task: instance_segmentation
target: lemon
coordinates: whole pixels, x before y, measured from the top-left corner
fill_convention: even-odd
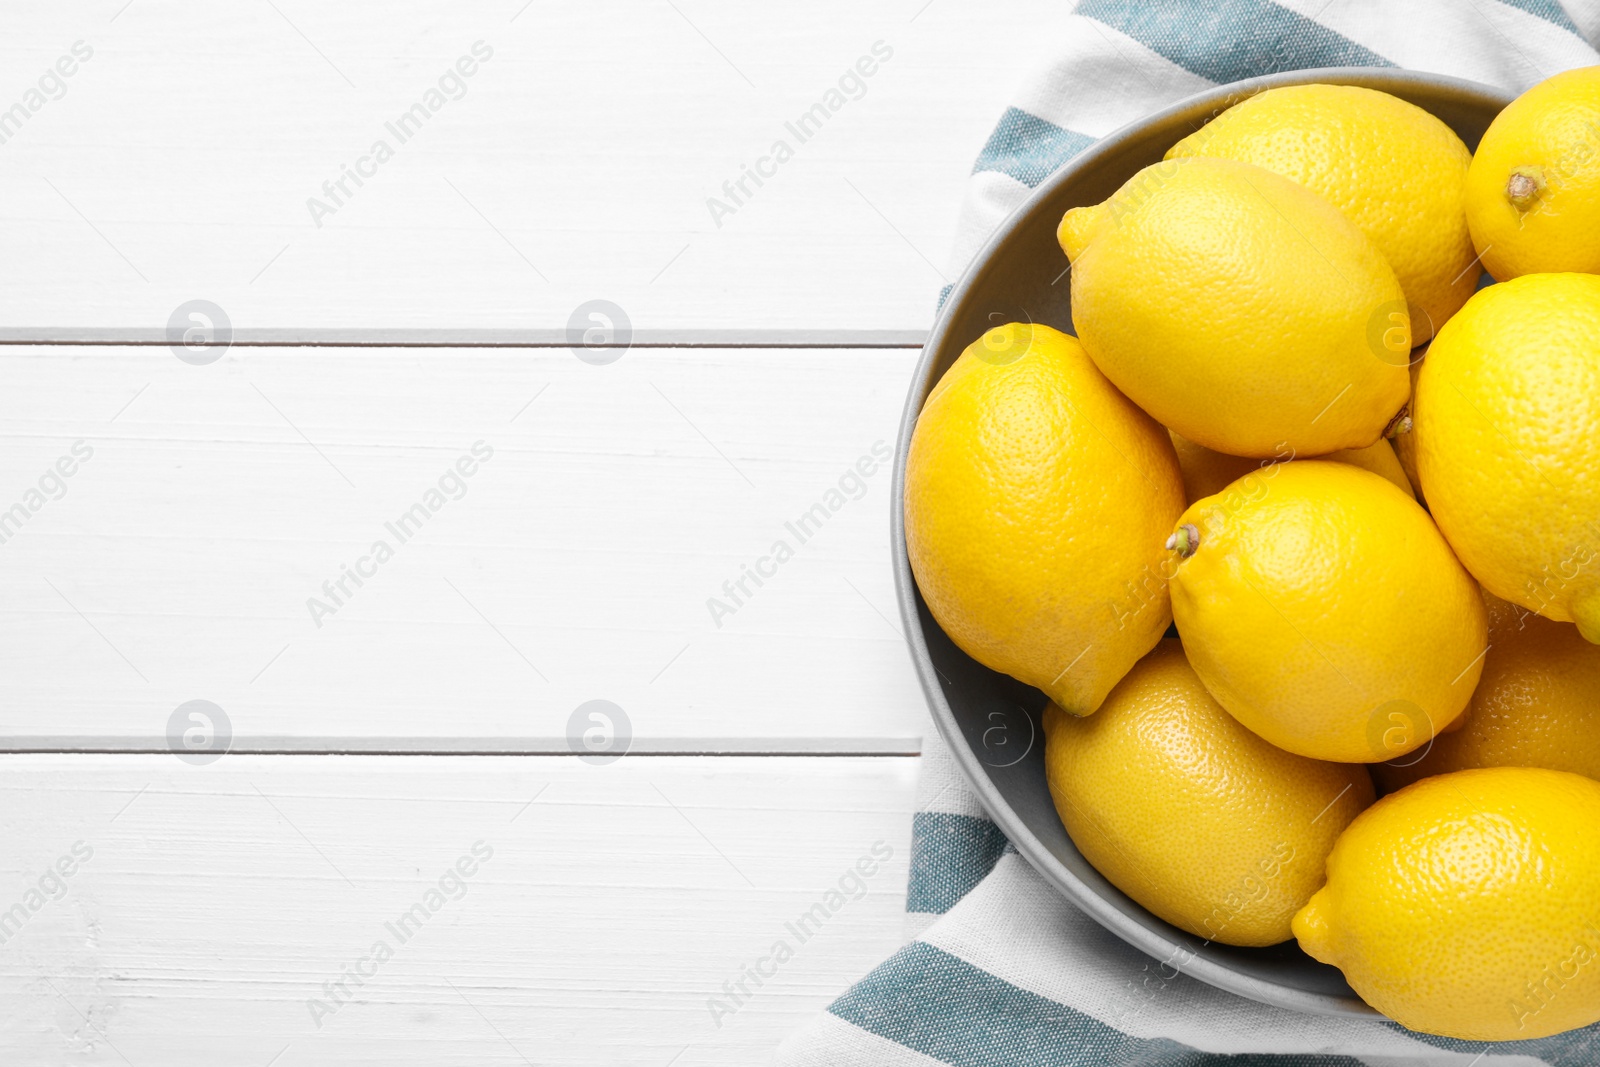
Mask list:
[[[1363,87],[1314,84],[1268,89],[1232,107],[1167,151],[1167,158],[1202,156],[1232,159],[1260,166],[1300,183],[1335,204],[1377,247],[1395,271],[1409,306],[1413,344],[1424,342],[1470,298],[1479,274],[1463,205],[1471,154],[1458,136],[1444,123],[1425,110],[1389,94]]]
[[[1465,205],[1471,233],[1485,267],[1499,281],[1536,273],[1567,272],[1600,273],[1600,116],[1600,65],[1564,72],[1535,85],[1499,114],[1482,138],[1468,174]]]
[[[1308,757],[1346,762],[1387,760],[1418,748],[1464,709],[1481,672],[1486,630],[1485,610],[1476,585],[1417,502],[1381,476],[1344,464],[1313,460],[1273,466],[1189,507],[1169,543],[1180,558],[1170,588],[1173,613],[1191,662],[1213,697],[1244,725],[1280,748]]]
[[[1187,499],[1192,502],[1219,492],[1240,478],[1262,469],[1274,461],[1226,455],[1206,448],[1169,431],[1178,457]],[[1324,460],[1347,463],[1383,476],[1407,493],[1414,491],[1390,442],[1381,440],[1367,448],[1343,450],[1318,457]],[[1285,455],[1282,460],[1290,460],[1292,456]]]
[[[1416,458],[1417,448],[1417,435],[1415,431],[1415,399],[1417,382],[1428,349],[1422,349],[1414,358],[1409,369],[1411,379],[1412,401],[1397,419],[1390,429],[1393,447],[1409,483],[1419,500],[1426,501],[1422,492]]]
[[[1058,228],[1058,240],[1071,261],[1072,317],[1082,345],[1111,382],[1158,420],[1190,440],[1223,453],[1256,458],[1291,453],[1306,456],[1372,445],[1406,399],[1410,333],[1401,287],[1377,247],[1326,200],[1297,183],[1247,163],[1190,157],[1146,167],[1103,204],[1067,211]]]
[[[1600,810],[1600,784],[1586,777],[1547,769],[1493,768],[1460,771],[1423,780],[1370,806],[1344,831],[1327,862],[1328,882],[1293,919],[1294,934],[1307,954],[1340,968],[1352,987],[1367,1003],[1412,1030],[1469,1040],[1502,1041],[1543,1037],[1600,1021]]]
[[[1439,334],[1422,365],[1415,401],[1418,466],[1423,491],[1438,525],[1466,567],[1490,592],[1558,621],[1575,621],[1587,640],[1600,643],[1600,277],[1576,274],[1527,275],[1480,291]]]
[[[1573,772],[1600,779],[1600,648],[1585,641],[1571,624],[1550,621],[1501,599],[1489,596],[1489,646],[1482,675],[1458,731],[1438,736],[1420,760],[1414,755],[1373,767],[1380,784],[1392,790],[1424,777],[1468,768],[1504,766],[1539,767]]]
[[[1092,713],[1129,668],[1160,639],[1171,619],[1160,543],[1185,503],[1178,465],[1167,432],[1108,383],[1073,338],[1044,325],[1011,324],[988,331],[959,357],[932,390],[915,424],[905,471],[904,518],[908,555],[918,586],[933,616],[958,647],[981,663],[1039,688],[1074,715]]]
[[[1380,440],[1374,444],[1362,449],[1343,450],[1320,457],[1328,461],[1344,463],[1380,475],[1408,495],[1414,495],[1414,489],[1390,441]]]
[[[1374,797],[1365,767],[1308,760],[1275,748],[1238,724],[1212,699],[1188,663],[1178,640],[1166,639],[1132,669],[1093,717],[1076,720],[1051,707],[1045,716],[1047,781],[1058,813],[1080,852],[1110,881],[1157,916],[1205,940],[1245,946],[1269,946],[1289,939],[1291,918],[1323,882],[1325,860],[1340,832]]]

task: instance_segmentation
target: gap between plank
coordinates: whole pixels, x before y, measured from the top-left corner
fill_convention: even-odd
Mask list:
[[[581,756],[564,737],[406,736],[307,736],[262,734],[230,738],[222,751],[232,754],[269,755]],[[711,738],[631,737],[626,756],[919,756],[922,739],[914,737],[801,738],[787,737]],[[146,735],[119,736],[90,734],[78,736],[44,735],[16,735],[0,738],[0,754],[56,753],[129,754],[160,754],[173,752],[165,738]]]
[[[387,749],[375,748],[320,749],[285,748],[281,749],[231,748],[222,755],[253,756],[333,757],[338,756],[430,757],[560,757],[578,759],[588,754],[565,750],[452,750]],[[625,753],[621,758],[914,758],[922,754],[920,750],[891,751],[890,750],[653,750]],[[96,748],[92,747],[24,748],[0,747],[0,756],[63,755],[145,756],[174,754],[167,748]]]
[[[562,329],[467,329],[333,329],[266,328],[236,331],[226,347],[453,348],[566,349],[577,347]],[[876,330],[690,329],[635,331],[627,348],[818,349],[920,349],[926,344],[928,330]],[[0,327],[0,346],[69,346],[168,347],[174,343],[162,328],[83,329]]]

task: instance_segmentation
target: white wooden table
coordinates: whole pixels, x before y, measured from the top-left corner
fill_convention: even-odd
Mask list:
[[[21,0],[7,6],[0,56],[0,712],[0,1063],[36,1065],[752,1064],[898,943],[923,707],[899,634],[888,561],[889,472],[882,461],[940,285],[969,166],[1020,72],[1065,20],[1068,6],[1037,0],[839,0],[751,5],[724,0],[405,0],[324,5],[301,0]],[[715,1016],[708,1006],[842,878],[852,898],[738,1012]],[[634,346],[612,363],[579,360],[567,346],[569,319],[592,299],[624,309]],[[200,299],[223,310],[234,342],[215,362],[179,360],[167,343],[173,314]],[[588,700],[610,701],[632,744],[622,760],[595,764],[573,755],[574,712]],[[857,888],[849,873],[874,847],[893,856]],[[821,502],[827,516],[800,541],[789,528]],[[222,709],[204,721],[176,711],[193,700]]]

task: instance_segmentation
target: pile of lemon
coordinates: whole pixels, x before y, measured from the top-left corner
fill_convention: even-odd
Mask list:
[[[1057,234],[1070,263],[1074,336],[1019,322],[988,330],[932,389],[914,430],[906,471],[905,528],[912,570],[932,615],[965,653],[1048,694],[1046,770],[1057,812],[1081,852],[1109,880],[1156,915],[1206,941],[1260,947],[1295,938],[1309,955],[1338,967],[1365,1001],[1411,1029],[1494,1042],[1541,1037],[1600,1020],[1600,448],[1600,66],[1551,77],[1502,111],[1473,154],[1444,122],[1403,100],[1365,88],[1317,84],[1271,89],[1223,111],[1099,205],[1068,210]]]

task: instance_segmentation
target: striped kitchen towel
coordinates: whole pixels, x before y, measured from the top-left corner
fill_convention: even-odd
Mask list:
[[[1418,1035],[1386,1021],[1308,1016],[1259,1005],[1200,983],[1134,950],[1067,903],[1010,846],[967,788],[942,741],[928,730],[907,898],[909,942],[782,1045],[775,1061],[783,1067],[904,1067],[949,1064],[965,1067],[1391,1067],[1416,1064],[1431,1067],[1600,1067],[1600,1025],[1549,1039],[1492,1045]],[[954,263],[963,269],[988,236],[1050,172],[1111,130],[1217,84],[1286,70],[1339,65],[1398,66],[1467,78],[1519,91],[1561,70],[1600,63],[1600,0],[1081,0],[1052,57],[1025,80],[979,156],[962,210]]]

